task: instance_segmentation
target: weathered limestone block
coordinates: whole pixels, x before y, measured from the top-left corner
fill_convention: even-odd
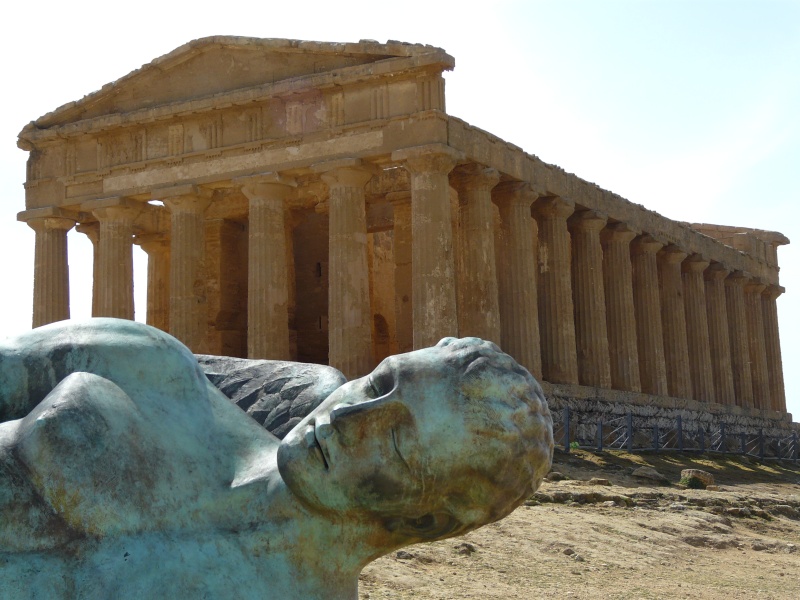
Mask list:
[[[96,316],[134,319],[133,278],[133,256],[132,252],[134,220],[142,210],[138,203],[126,202],[122,198],[89,203],[85,207],[92,212],[99,222],[99,232],[97,250],[98,266],[97,299]]]
[[[566,220],[574,211],[574,203],[559,197],[547,197],[538,199],[534,206],[534,214],[539,225],[538,272],[538,297],[543,377],[546,381],[558,383],[578,383],[578,375],[570,258],[570,237]]]
[[[665,357],[669,395],[681,398],[690,398],[692,393],[686,324],[681,273],[681,264],[688,254],[670,244],[659,253],[659,281],[661,292],[661,308]]]
[[[766,287],[762,282],[756,280],[752,280],[744,285],[746,325],[747,331],[754,404],[756,408],[770,410],[771,406],[765,337],[761,296]]]
[[[601,239],[603,246],[603,275],[605,286],[606,309],[611,371],[611,387],[622,390],[642,391],[637,342],[637,329],[633,285],[633,279],[630,243],[637,234],[621,222],[607,226],[601,233]]]
[[[392,159],[402,163],[411,175],[412,260],[412,297],[414,348],[420,348],[433,344],[443,337],[456,334],[458,330],[455,282],[455,269],[448,175],[462,155],[448,146],[432,145],[393,151]]]
[[[725,288],[729,335],[731,347],[731,358],[735,393],[738,406],[750,408],[754,407],[754,403],[748,340],[748,334],[744,295],[744,286],[748,279],[746,275],[740,271],[734,271],[725,279]]]
[[[399,353],[410,352],[413,348],[412,274],[412,249],[411,192],[394,192],[387,195],[387,199],[393,204],[393,251],[395,263],[394,277],[395,283],[395,300],[396,340]]]
[[[711,360],[705,291],[705,286],[703,274],[711,262],[696,254],[687,258],[682,264],[682,272],[684,292],[684,305],[685,309],[690,368],[692,384],[693,399],[709,402],[715,402],[712,365]]]
[[[537,293],[537,273],[536,254],[538,243],[538,230],[536,222],[531,215],[531,206],[538,196],[528,185],[521,184],[495,186],[493,199],[499,208],[502,232],[501,237],[503,245],[502,254],[504,261],[498,271],[502,347],[536,377],[541,379],[542,369]]]
[[[170,240],[166,235],[160,234],[136,235],[134,242],[139,245],[148,256],[147,275],[147,310],[146,323],[163,331],[169,331],[170,273]]]
[[[459,334],[463,336],[472,336],[500,343],[501,331],[499,310],[491,190],[499,181],[498,171],[474,163],[458,167],[450,175],[450,182],[458,193],[460,217],[459,222],[459,251],[461,255],[461,268],[458,274],[460,284],[470,291],[464,296],[458,306]]]
[[[69,300],[69,273],[67,251],[67,233],[75,224],[75,220],[59,217],[30,218],[26,223],[36,232],[34,260],[33,323],[33,328],[69,318],[70,313]]]
[[[329,188],[329,251],[330,269],[329,292],[329,364],[340,370],[349,378],[361,376],[369,372],[372,365],[372,312],[370,307],[366,220],[364,187],[376,171],[368,165],[354,160],[347,159],[316,165],[315,170],[322,173],[322,178]]]
[[[727,307],[725,295],[725,279],[730,273],[719,263],[713,263],[704,271],[706,298],[706,307],[710,349],[716,402],[728,405],[736,405],[736,397],[734,389]]]
[[[607,220],[605,216],[593,211],[582,211],[573,214],[569,219],[572,248],[572,286],[578,373],[580,384],[598,387],[611,387],[612,379],[609,364],[609,334],[606,321],[606,300],[603,283],[603,250],[601,246],[600,230],[605,226]]]
[[[287,232],[286,200],[297,183],[292,180],[273,173],[241,179],[242,192],[249,200],[248,261],[248,357],[287,360],[291,358],[289,327],[289,261],[294,259],[287,253]]]
[[[665,245],[648,234],[637,237],[632,243],[631,252],[633,290],[638,353],[642,391],[651,394],[663,396],[668,393],[661,312],[661,302],[659,288],[657,254]]]
[[[766,286],[762,296],[763,319],[770,390],[771,410],[786,412],[786,402],[778,322],[776,300],[784,291],[783,287],[775,285]]]
[[[179,189],[155,190],[152,197],[162,200],[169,210],[171,217],[170,282],[170,315],[169,319],[170,333],[180,340],[194,352],[202,351],[207,328],[207,299],[204,288],[205,268],[205,233],[204,214],[210,202],[210,194],[194,186],[184,186]]]

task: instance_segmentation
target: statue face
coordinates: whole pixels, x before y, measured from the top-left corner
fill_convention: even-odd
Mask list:
[[[382,362],[370,375],[347,383],[335,391],[285,437],[278,451],[279,469],[290,490],[309,507],[320,512],[338,512],[360,511],[383,515],[396,514],[424,515],[445,484],[451,486],[448,476],[463,468],[463,457],[475,440],[452,400],[458,389],[459,374],[441,359],[449,349],[436,347],[391,357]]]

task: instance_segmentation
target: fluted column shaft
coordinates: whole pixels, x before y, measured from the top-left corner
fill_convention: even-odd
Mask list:
[[[656,395],[668,395],[668,391],[665,358],[657,257],[658,253],[663,247],[662,243],[646,234],[635,239],[631,245],[631,258],[634,306],[640,379],[643,392]]]
[[[450,176],[450,181],[458,193],[460,217],[459,230],[461,261],[462,268],[457,275],[469,293],[459,300],[458,312],[459,335],[476,337],[500,343],[501,331],[499,311],[495,250],[493,205],[491,199],[491,190],[499,182],[499,174],[496,170],[485,168],[475,163],[454,169]]]
[[[531,215],[531,206],[538,196],[526,185],[516,185],[509,187],[495,188],[494,199],[499,208],[501,220],[504,264],[498,270],[498,290],[501,324],[501,347],[537,378],[542,378],[537,292],[536,253],[538,227]]]
[[[568,222],[571,236],[572,250],[572,284],[578,375],[580,384],[589,386],[611,388],[611,374],[609,364],[609,350],[603,275],[603,252],[600,240],[600,231],[606,224],[607,218],[594,211],[583,211],[572,215]]]
[[[728,405],[735,405],[736,401],[731,360],[731,347],[728,326],[728,316],[725,295],[725,279],[730,272],[720,264],[715,262],[704,273],[705,283],[706,307],[710,349],[716,403]]]
[[[780,285],[768,285],[762,295],[762,307],[769,381],[770,397],[773,411],[786,412],[786,403],[778,320],[776,300],[784,290]]]
[[[150,234],[148,235],[137,235],[135,241],[145,252],[148,256],[147,271],[147,300],[146,323],[163,331],[169,331],[170,271],[170,241],[167,236],[160,234]]]
[[[606,319],[608,332],[611,375],[611,386],[615,389],[640,392],[642,388],[641,384],[635,310],[633,292],[633,281],[630,243],[637,234],[622,223],[615,223],[602,230],[601,238],[603,249],[603,274],[606,304]]]
[[[242,191],[249,201],[248,254],[248,333],[247,342],[249,358],[291,360],[289,326],[289,281],[287,259],[285,198],[293,191],[294,182],[274,174],[248,178],[243,181]]]
[[[100,223],[98,243],[98,267],[97,316],[134,320],[133,273],[133,220],[140,210],[132,207],[120,205],[93,209],[93,213]]]
[[[182,342],[195,353],[202,352],[204,348],[207,326],[207,299],[205,289],[205,230],[204,215],[209,203],[208,197],[192,194],[164,198],[165,205],[169,208],[171,215],[170,284],[170,333]]]
[[[67,245],[67,232],[76,224],[73,220],[60,217],[45,217],[26,220],[28,225],[35,231],[33,314],[32,325],[35,327],[70,318],[69,296],[69,279]]]
[[[684,304],[686,319],[690,369],[692,385],[693,399],[706,402],[716,402],[710,349],[704,278],[703,272],[708,268],[710,262],[697,255],[692,255],[682,263],[682,273],[684,293]]]
[[[688,354],[688,346],[681,269],[681,264],[688,254],[673,246],[668,246],[659,253],[659,281],[661,293],[661,307],[665,357],[669,395],[678,398],[692,398],[692,388]]]
[[[91,315],[94,317],[99,316],[98,312],[99,302],[98,296],[99,294],[99,269],[100,265],[99,252],[99,231],[100,227],[99,222],[91,222],[87,223],[78,223],[75,228],[78,232],[85,234],[92,244],[93,250],[92,281],[92,296]]]
[[[347,166],[324,172],[322,178],[329,188],[329,262],[330,268],[329,291],[329,364],[343,372],[349,380],[369,373],[372,366],[372,318],[370,302],[365,199],[364,186],[372,176],[371,172],[358,166]]]
[[[442,337],[458,335],[452,223],[448,174],[455,165],[459,154],[447,147],[435,145],[435,147],[412,148],[392,153],[393,159],[402,161],[410,174],[412,234],[412,301],[414,348],[422,348],[436,344]]]
[[[740,271],[735,271],[729,275],[725,282],[726,303],[728,322],[728,327],[731,349],[731,356],[735,395],[737,404],[742,407],[752,408],[754,406],[750,359],[748,343],[748,332],[744,296],[744,286],[747,281],[747,276]]]
[[[396,338],[399,352],[403,353],[413,351],[412,275],[412,236],[411,213],[411,196],[409,192],[392,192],[386,196],[393,205],[393,239],[395,299]]]
[[[567,219],[574,212],[574,204],[560,197],[539,198],[534,205],[534,211],[539,227],[539,271],[538,302],[542,351],[542,361],[543,379],[553,383],[578,384],[578,375],[571,275],[570,242]]]
[[[771,406],[764,326],[761,296],[766,287],[762,282],[750,281],[744,287],[746,322],[754,403],[755,409],[770,410]]]

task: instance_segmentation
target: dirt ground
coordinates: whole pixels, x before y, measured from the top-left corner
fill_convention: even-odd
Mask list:
[[[546,481],[530,500],[505,519],[459,538],[410,547],[369,564],[361,574],[359,600],[484,598],[525,599],[551,598],[594,599],[792,599],[800,599],[800,465],[772,462],[763,463],[743,457],[654,454],[597,453],[578,451],[569,454],[557,453],[553,469],[567,477],[562,481]],[[677,486],[683,468],[700,468],[713,474],[720,489],[715,491],[687,489]],[[633,477],[633,469],[650,465],[667,479],[661,482]]]

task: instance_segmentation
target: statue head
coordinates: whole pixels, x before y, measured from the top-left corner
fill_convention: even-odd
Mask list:
[[[387,358],[368,376],[346,383],[335,391],[285,437],[278,451],[278,467],[290,491],[313,512],[374,518],[405,541],[431,540],[460,534],[507,515],[536,489],[549,468],[553,450],[552,423],[540,386],[526,370],[492,344],[475,338],[446,338],[434,347]]]

